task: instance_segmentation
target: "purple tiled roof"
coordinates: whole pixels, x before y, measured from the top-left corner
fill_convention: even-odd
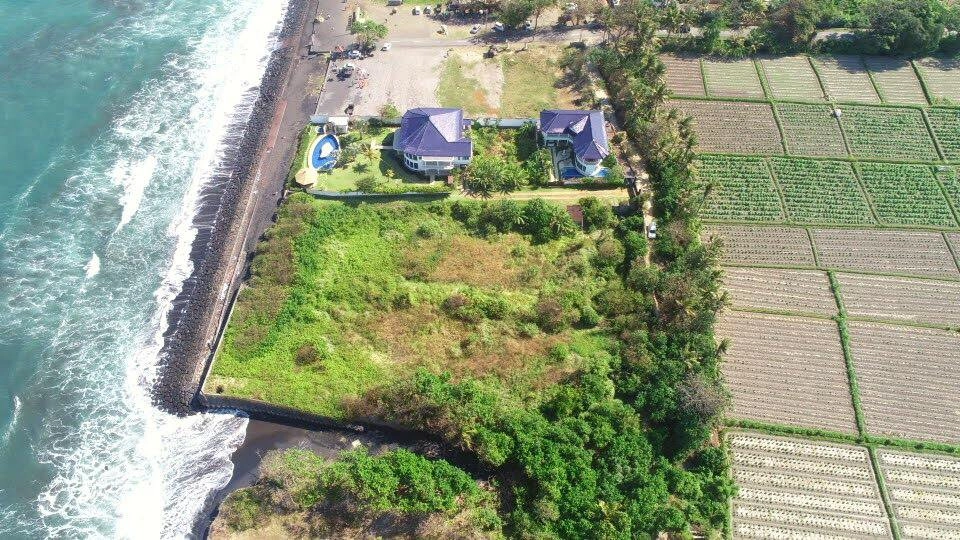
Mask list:
[[[609,154],[609,146],[607,140],[603,115],[601,111],[561,110],[543,110],[540,115],[540,129],[542,133],[552,135],[567,135],[571,137],[574,152],[580,159],[591,160],[601,160]]]
[[[416,108],[407,111],[402,118],[400,128],[396,133],[394,147],[399,151],[413,155],[439,157],[467,157],[472,155],[472,142],[463,135],[466,125],[462,109],[444,108]]]

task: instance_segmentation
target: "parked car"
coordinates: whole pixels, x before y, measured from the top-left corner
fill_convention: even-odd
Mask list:
[[[427,6],[423,8],[423,12],[425,15],[429,15],[432,14],[432,8],[428,6]]]
[[[414,15],[420,15],[421,13],[422,12],[420,7],[418,6],[413,8],[412,13]]]
[[[647,235],[649,239],[656,239],[657,237],[657,224],[655,220],[652,220],[648,228],[648,233]]]
[[[392,46],[393,45],[389,42],[385,43],[381,46],[381,51],[387,51],[391,50]]]
[[[534,26],[533,22],[528,20],[524,22],[524,29],[528,31],[529,31],[533,30]]]
[[[505,29],[505,25],[501,22],[498,21],[494,23],[492,27],[494,31],[499,32],[503,32]]]
[[[348,51],[347,56],[350,59],[357,60],[362,58],[362,54],[360,50],[356,49],[351,49],[353,50]]]
[[[481,27],[481,26],[477,24],[476,24],[472,26],[470,30],[470,34],[477,34],[479,31]]]

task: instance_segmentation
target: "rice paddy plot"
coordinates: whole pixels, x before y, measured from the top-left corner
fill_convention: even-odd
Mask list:
[[[899,277],[841,273],[836,274],[846,310],[850,316],[895,322],[904,322],[957,327],[960,328],[960,282]]]
[[[728,414],[733,418],[785,425],[822,429],[855,435],[857,429],[837,323],[832,320],[741,312],[727,312],[719,319],[716,331],[717,338],[730,340],[722,369],[726,385],[731,394],[731,408]]]
[[[960,279],[960,273],[941,233],[917,231],[838,229],[814,229],[812,235],[821,267],[842,270],[852,270],[897,275]]]
[[[820,101],[824,99],[823,92],[817,77],[806,56],[792,56],[777,58],[767,58],[760,60],[764,75],[774,98],[778,99],[812,101]]]
[[[849,162],[795,158],[775,157],[770,159],[771,166],[781,187],[789,216],[791,221],[805,223],[868,224],[874,222],[869,206],[860,188],[852,167]]]
[[[871,73],[884,102],[894,104],[905,104],[926,105],[927,101],[922,87],[910,62],[906,60],[886,57],[867,57],[863,60]]]
[[[682,100],[670,101],[670,106],[675,107],[693,119],[695,129],[699,142],[699,151],[706,152],[771,155],[783,153],[782,140],[770,104],[764,103]]]
[[[764,98],[764,92],[753,60],[744,59],[742,60],[704,60],[703,64],[707,91],[709,96],[730,97]]]
[[[922,165],[864,162],[859,165],[862,179],[881,223],[893,225],[915,225],[941,227],[956,227],[957,223],[930,166]]]
[[[934,104],[960,104],[960,60],[956,59],[927,58],[915,61],[923,77]]]
[[[704,155],[699,162],[700,178],[710,185],[710,192],[703,212],[704,218],[741,221],[781,221],[784,217],[778,193],[764,158],[740,156],[722,156]]]
[[[723,243],[722,261],[726,264],[756,266],[789,267],[816,267],[811,245],[805,229],[793,227],[771,227],[763,226],[710,224],[704,227],[703,238],[708,239],[714,237],[719,238]]]
[[[733,477],[740,488],[731,505],[733,538],[791,539],[892,538],[889,524],[867,451],[862,447],[810,441],[749,432],[732,432],[727,437],[731,455]]]
[[[834,117],[832,107],[824,105],[811,105],[780,103],[776,105],[784,133],[789,153],[794,155],[836,157],[846,156],[847,152],[838,120]]]
[[[929,121],[933,132],[938,141],[946,159],[952,161],[960,161],[960,109],[936,108],[932,108],[927,111],[927,117]]]
[[[847,106],[842,108],[841,123],[845,132],[851,153],[856,156],[866,158],[895,159],[917,161],[938,161],[939,156],[926,128],[921,111],[908,108],[886,108],[862,106]]]
[[[880,99],[860,56],[839,55],[837,56],[820,56],[812,59],[820,74],[822,82],[829,100],[841,102],[880,103]]]
[[[960,443],[960,412],[957,408],[956,392],[960,384],[960,364],[956,360],[960,345],[960,334],[951,331],[854,321],[850,321],[848,325],[851,349],[859,386],[867,433],[873,435],[956,444]]]
[[[734,309],[752,309],[801,314],[812,314],[824,316],[832,316],[837,314],[837,306],[827,275],[822,271],[766,268],[727,267],[724,271],[723,284],[730,296]]]
[[[704,96],[705,92],[701,67],[699,58],[693,57],[670,55],[660,56],[666,68],[665,79],[668,89],[675,94],[686,96]]]
[[[960,538],[960,458],[936,454],[921,454],[881,448],[877,451],[878,465],[885,482],[895,516],[903,537],[935,540]]]

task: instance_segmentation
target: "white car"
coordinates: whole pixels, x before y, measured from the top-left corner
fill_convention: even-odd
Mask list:
[[[529,31],[533,30],[534,26],[533,22],[528,20],[528,21],[525,22],[524,27],[525,30]]]
[[[505,28],[503,23],[498,21],[494,23],[492,27],[494,31],[501,32],[503,32]]]
[[[419,7],[414,7],[412,11],[412,14],[415,15],[420,15],[421,13],[421,8]]]
[[[476,24],[472,26],[470,30],[470,34],[477,34],[481,28],[480,25]]]
[[[347,56],[350,59],[355,59],[353,60],[361,59],[362,55],[360,51],[356,49],[351,49],[353,50],[348,51]]]
[[[657,237],[657,225],[656,221],[651,221],[651,222],[648,228],[648,233],[647,235],[649,239],[656,239]]]
[[[391,50],[392,46],[392,44],[388,42],[389,43],[384,43],[381,48],[381,51],[387,51]]]

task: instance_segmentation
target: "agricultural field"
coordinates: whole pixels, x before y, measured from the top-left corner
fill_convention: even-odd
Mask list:
[[[833,115],[833,109],[825,105],[809,105],[786,103],[778,103],[776,106],[786,140],[787,150],[793,155],[837,157],[844,156],[848,154],[838,120]]]
[[[764,98],[764,93],[759,76],[754,63],[752,59],[734,60],[720,60],[704,59],[703,64],[707,92],[709,96],[729,97]]]
[[[860,188],[850,162],[774,157],[769,161],[783,194],[790,221],[808,223],[867,224],[874,223],[870,208]]]
[[[835,275],[840,285],[841,295],[848,314],[853,317],[860,317],[874,319],[956,327],[960,329],[960,282],[937,281],[924,279],[840,273]]]
[[[886,436],[960,444],[960,413],[957,408],[957,389],[960,385],[960,365],[957,361],[957,355],[960,350],[960,334],[943,330],[896,326],[885,324],[852,321],[848,323],[852,355],[858,380],[867,433],[877,436]]]
[[[733,536],[737,538],[892,538],[892,533],[867,450],[861,447],[799,440],[748,432],[732,432],[728,436],[734,478],[740,489],[732,504]]]
[[[812,235],[820,265],[824,268],[854,270],[895,275],[960,278],[960,274],[942,234],[921,231],[865,230],[841,229],[814,229]]]
[[[728,417],[785,425],[809,427],[856,435],[857,429],[841,343],[837,324],[831,320],[732,311],[724,314],[716,328],[717,338],[730,340],[722,371],[732,399]]]
[[[838,310],[835,298],[831,290],[829,279],[825,273],[818,271],[760,268],[730,267],[725,269],[723,281],[725,290],[730,294],[732,305],[735,309],[751,309],[800,314],[813,314],[827,317],[836,315]]]
[[[705,96],[705,90],[699,57],[688,57],[672,55],[664,55],[660,57],[666,67],[665,80],[670,91],[677,95],[688,96]]]
[[[960,104],[960,60],[954,59],[927,58],[914,61],[918,66],[934,104]]]
[[[957,223],[941,188],[930,167],[926,165],[898,164],[865,162],[859,165],[862,180],[879,219],[883,223],[891,225],[913,225],[955,228]]]
[[[927,109],[927,117],[934,135],[937,139],[946,159],[952,161],[960,161],[960,109],[936,108]]]
[[[903,537],[935,540],[960,538],[960,462],[957,458],[934,454],[920,454],[884,449],[878,449],[877,460],[884,479],[896,519]]]
[[[954,255],[956,263],[960,268],[960,233],[946,233],[945,236]]]
[[[938,160],[939,156],[926,128],[921,111],[908,108],[885,108],[861,106],[847,106],[842,108],[841,123],[846,134],[848,144],[853,155],[865,158],[898,159],[916,161],[931,161]]]
[[[922,87],[910,62],[906,60],[887,57],[865,57],[864,61],[871,74],[881,96],[884,102],[894,104],[926,105],[927,101]]]
[[[724,264],[751,266],[785,266],[816,267],[810,240],[805,229],[801,228],[710,224],[704,227],[703,238],[717,237],[722,240],[724,248],[722,256]]]
[[[778,194],[765,159],[756,157],[705,155],[700,158],[698,166],[701,180],[711,186],[711,191],[703,212],[704,218],[740,221],[779,221],[785,219]]]
[[[828,99],[841,102],[880,103],[880,99],[861,58],[857,56],[847,55],[814,57],[813,60],[821,77],[821,81],[826,89]]]
[[[669,104],[692,118],[699,141],[699,150],[703,152],[720,152],[746,154],[783,154],[783,147],[780,132],[778,128],[770,104],[763,103],[681,100],[673,100]]]
[[[806,56],[790,56],[792,57],[766,58],[759,61],[765,77],[774,98],[786,100],[817,101],[823,100],[823,91],[817,77]]]

